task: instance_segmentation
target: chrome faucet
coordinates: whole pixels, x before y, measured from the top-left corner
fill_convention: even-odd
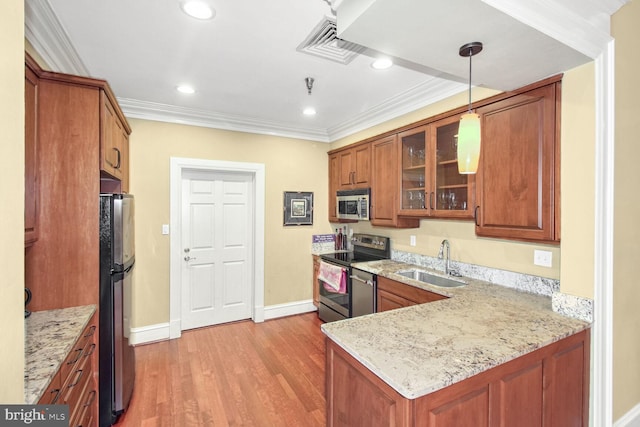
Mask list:
[[[445,245],[446,247],[445,270],[445,274],[449,275],[450,273],[450,245],[448,240],[444,239],[441,243],[441,244],[438,256],[439,259],[443,259],[444,251]]]

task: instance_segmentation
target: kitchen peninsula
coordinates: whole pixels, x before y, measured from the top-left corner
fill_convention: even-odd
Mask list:
[[[477,280],[465,278],[466,286],[455,288],[440,288],[397,275],[398,270],[418,267],[395,261],[386,260],[357,264],[359,268],[392,280],[414,286],[449,297],[442,300],[323,325],[322,330],[327,336],[327,421],[329,426],[351,425],[354,419],[369,425],[420,425],[424,426],[471,425],[533,425],[588,426],[589,378],[589,323],[563,316],[552,311],[550,298],[531,294]]]

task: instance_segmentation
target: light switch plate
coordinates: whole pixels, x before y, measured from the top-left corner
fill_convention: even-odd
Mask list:
[[[548,267],[552,267],[552,251],[534,250],[534,264],[539,266]]]
[[[164,235],[168,235],[169,233],[169,224],[163,224],[162,227],[162,234]]]
[[[410,235],[410,246],[416,246],[416,236],[414,235]]]

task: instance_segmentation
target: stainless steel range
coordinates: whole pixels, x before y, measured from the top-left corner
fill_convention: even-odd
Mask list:
[[[390,259],[390,241],[388,237],[357,233],[352,236],[351,242],[353,247],[353,252],[325,254],[320,256],[321,260],[319,283],[320,294],[318,314],[321,320],[328,322],[339,320],[375,312],[375,283],[371,274],[352,268],[353,263],[386,259]],[[344,282],[336,283],[321,279],[328,276],[339,278]],[[324,272],[330,272],[323,276]]]

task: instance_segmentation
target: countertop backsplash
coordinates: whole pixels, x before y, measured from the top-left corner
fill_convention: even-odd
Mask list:
[[[450,260],[450,266],[463,276],[515,289],[524,292],[547,296],[552,298],[552,305],[554,311],[564,315],[593,323],[593,300],[560,292],[560,284],[559,280],[503,270]],[[444,260],[439,258],[415,253],[391,250],[391,260],[412,264],[439,271],[444,271]]]

